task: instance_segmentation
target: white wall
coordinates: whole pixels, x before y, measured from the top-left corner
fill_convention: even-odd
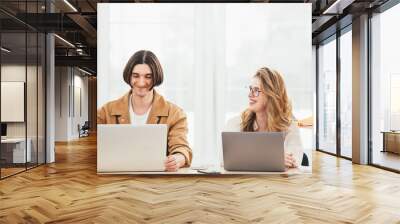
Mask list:
[[[88,121],[88,78],[87,76],[83,77],[80,75],[83,73],[79,73],[79,75],[76,75],[77,70],[75,70],[74,81],[74,97],[73,95],[74,101],[74,105],[71,122],[72,129],[71,130],[71,134],[73,138],[77,138],[79,134],[77,128],[78,124],[83,125],[85,121]]]
[[[78,124],[83,125],[88,119],[88,78],[75,68],[69,67],[56,67],[55,96],[55,141],[69,141],[78,138]],[[80,114],[80,109],[82,110]]]

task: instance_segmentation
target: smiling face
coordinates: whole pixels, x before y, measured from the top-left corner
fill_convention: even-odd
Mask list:
[[[263,130],[270,131],[287,131],[293,120],[291,103],[288,97],[284,81],[281,74],[277,71],[266,67],[262,67],[256,72],[251,81],[251,90],[248,95],[249,101],[249,108],[242,114],[243,116],[241,126],[241,131],[254,131],[254,124],[257,114],[267,116],[267,121]]]
[[[265,94],[263,93],[263,89],[260,81],[258,77],[253,77],[251,83],[249,90],[248,99],[249,97],[249,110],[255,113],[259,112],[264,111],[266,110],[267,100]]]
[[[152,72],[150,67],[146,64],[138,64],[136,65],[135,65],[132,71],[132,73],[130,83],[132,87],[132,93],[137,96],[144,97],[148,95],[151,91],[152,86],[153,82],[152,77]]]

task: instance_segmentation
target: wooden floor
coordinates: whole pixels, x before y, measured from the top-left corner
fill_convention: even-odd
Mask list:
[[[26,170],[25,166],[24,168],[1,168],[1,176],[2,178],[18,173]]]
[[[26,171],[28,169],[36,168],[37,164],[28,164],[26,168],[24,164],[21,165],[18,165],[18,167],[13,167],[1,168],[1,178],[5,178],[9,176],[14,175],[21,172]]]
[[[400,154],[397,154],[389,152],[383,152],[376,150],[378,151],[374,151],[373,158],[373,163],[379,165],[393,169],[398,170],[400,170]]]
[[[350,161],[336,158],[316,151],[313,155],[313,174],[289,176],[207,176],[186,176],[182,177],[160,176],[96,176],[96,139],[92,137],[67,144],[58,144],[56,148],[56,163],[39,167],[0,181],[0,223],[185,223],[355,223],[400,223],[400,175],[368,166],[352,165]]]

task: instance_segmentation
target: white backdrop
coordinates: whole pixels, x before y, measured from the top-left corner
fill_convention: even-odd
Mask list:
[[[125,64],[133,53],[141,49],[152,50],[159,59],[164,70],[165,79],[163,84],[156,89],[168,99],[183,108],[188,116],[189,126],[189,141],[194,153],[193,166],[215,164],[219,159],[218,149],[220,144],[220,131],[228,119],[246,109],[248,91],[245,87],[258,68],[265,66],[273,68],[283,73],[292,103],[296,118],[301,119],[313,115],[314,79],[311,62],[311,4],[264,4],[260,3],[242,4],[127,4],[98,4],[98,107],[109,101],[118,98],[129,90],[129,86],[122,80],[122,74]],[[313,142],[312,135],[304,135],[302,141]]]

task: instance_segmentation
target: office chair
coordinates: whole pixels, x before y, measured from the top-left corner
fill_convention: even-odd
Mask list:
[[[79,124],[78,126],[79,132],[79,138],[82,137],[87,137],[89,135],[88,132],[90,128],[89,121],[85,121],[84,125],[83,126],[79,128]]]

